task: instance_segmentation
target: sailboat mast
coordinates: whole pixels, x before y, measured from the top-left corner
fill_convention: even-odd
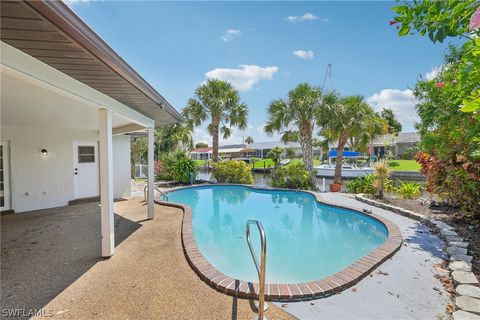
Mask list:
[[[332,91],[332,64],[328,64],[324,79],[322,87],[322,90],[324,90],[327,79],[328,77],[329,91]]]

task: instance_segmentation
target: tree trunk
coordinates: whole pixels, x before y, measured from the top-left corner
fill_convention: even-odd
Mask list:
[[[341,183],[342,174],[342,166],[343,154],[344,148],[348,140],[348,137],[344,135],[341,135],[338,142],[337,153],[336,161],[335,165],[334,182],[335,183]]]
[[[312,126],[309,124],[304,124],[300,129],[299,142],[301,146],[303,154],[303,160],[305,169],[309,172],[309,181],[312,189],[316,190],[316,178],[315,173],[313,167],[313,159],[312,136]]]
[[[219,129],[219,121],[215,121],[213,118],[212,123],[212,148],[213,158],[213,162],[218,162],[219,160],[219,135],[218,137]]]

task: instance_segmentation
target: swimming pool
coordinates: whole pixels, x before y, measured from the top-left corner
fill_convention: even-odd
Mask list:
[[[245,238],[245,230],[247,219],[261,220],[267,237],[267,261],[266,282],[279,284],[294,283],[304,283],[320,279],[339,272],[373,251],[387,240],[389,233],[385,225],[376,219],[355,211],[331,206],[320,203],[312,193],[277,190],[263,190],[234,185],[208,185],[210,186],[190,187],[168,192],[168,201],[187,205],[191,207],[191,224],[193,237],[202,255],[216,269],[227,276],[244,281],[257,282],[258,278]],[[257,251],[260,246],[257,229],[252,229],[252,242]]]

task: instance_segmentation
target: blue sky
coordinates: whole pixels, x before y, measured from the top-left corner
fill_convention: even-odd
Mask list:
[[[74,1],[68,3],[76,13],[149,82],[178,110],[182,109],[197,87],[209,76],[230,81],[239,89],[241,98],[249,107],[249,128],[244,131],[234,130],[233,136],[224,143],[237,143],[250,134],[257,142],[278,139],[264,135],[262,128],[268,116],[266,110],[270,101],[278,97],[285,97],[288,91],[301,82],[322,85],[328,63],[333,64],[333,88],[342,95],[361,94],[377,110],[386,107],[393,108],[404,127],[404,131],[412,131],[416,116],[410,90],[419,76],[425,76],[441,64],[446,45],[433,44],[424,36],[399,37],[389,22],[394,15],[390,8],[395,2],[190,2]],[[203,126],[194,130],[195,141],[212,142]]]

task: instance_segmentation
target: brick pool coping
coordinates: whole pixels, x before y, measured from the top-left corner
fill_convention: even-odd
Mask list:
[[[264,188],[233,184],[221,184],[228,185],[244,186],[256,190],[272,190],[301,192],[313,194],[318,202],[330,206],[351,210],[370,217],[382,223],[388,231],[388,236],[385,242],[365,256],[341,271],[321,279],[302,283],[280,284],[265,284],[265,299],[272,301],[290,301],[305,300],[328,296],[337,293],[354,285],[366,276],[400,249],[403,241],[401,233],[397,226],[387,219],[374,213],[366,214],[355,208],[326,201],[320,194],[314,192],[275,188]],[[158,204],[178,208],[183,211],[182,235],[182,242],[185,255],[189,264],[202,280],[215,289],[228,295],[244,298],[258,298],[258,283],[253,283],[231,278],[219,271],[203,256],[194,239],[192,225],[192,209],[188,206],[180,204],[160,201],[154,201]],[[202,186],[193,186],[174,188],[169,191]]]

